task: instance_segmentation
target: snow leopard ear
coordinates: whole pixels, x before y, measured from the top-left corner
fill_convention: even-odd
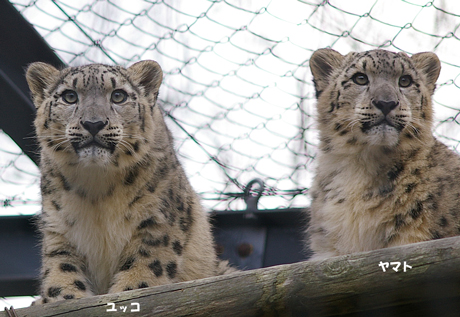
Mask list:
[[[30,88],[32,96],[34,103],[37,108],[39,108],[45,97],[45,90],[56,81],[59,77],[60,72],[56,68],[51,65],[41,62],[36,62],[29,65],[26,72],[26,79]]]
[[[334,50],[330,49],[319,49],[313,53],[310,59],[310,67],[313,77],[313,81],[315,85],[316,97],[318,98],[322,92],[327,86],[329,83],[330,77],[333,71],[337,68],[341,66],[344,56]]]
[[[146,61],[141,61],[134,64],[127,69],[129,76],[135,85],[143,87],[144,93],[146,97],[153,93],[156,97],[163,78],[163,73],[160,66],[157,62],[150,60],[144,60]]]
[[[416,68],[424,74],[426,79],[426,84],[429,89],[432,94],[436,86],[436,82],[440,74],[441,66],[439,59],[435,53],[429,52],[423,52],[412,55],[411,59]]]

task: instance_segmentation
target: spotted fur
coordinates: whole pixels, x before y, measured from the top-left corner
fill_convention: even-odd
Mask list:
[[[59,70],[45,63],[34,63],[27,69],[27,78],[37,110],[35,126],[41,149],[41,187],[43,210],[41,215],[42,249],[42,270],[41,303],[84,297],[195,279],[216,275],[228,268],[217,260],[207,217],[196,194],[191,187],[173,149],[173,142],[156,102],[162,78],[161,67],[154,61],[143,61],[126,68],[96,64]]]
[[[379,50],[342,55],[332,49],[320,49],[311,56],[310,65],[314,79],[317,96],[318,124],[320,135],[320,150],[318,155],[316,176],[311,191],[312,202],[308,234],[310,247],[314,253],[313,260],[360,251],[365,251],[452,236],[460,234],[460,183],[457,178],[460,174],[460,157],[436,139],[432,133],[433,112],[431,99],[440,70],[440,62],[434,53],[419,53],[410,57],[405,54]]]

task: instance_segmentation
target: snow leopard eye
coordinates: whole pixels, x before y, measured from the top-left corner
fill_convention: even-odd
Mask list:
[[[118,104],[126,101],[127,99],[127,94],[124,90],[118,89],[114,91],[113,90],[111,97],[111,101],[114,103]]]
[[[404,88],[409,87],[412,83],[412,77],[409,75],[404,75],[400,77],[399,82],[399,86]]]
[[[78,95],[75,91],[71,90],[65,90],[62,94],[61,96],[64,101],[69,104],[73,104],[77,102],[78,100]]]
[[[369,82],[367,75],[366,75],[362,73],[356,73],[352,78],[353,82],[359,85],[367,85]]]

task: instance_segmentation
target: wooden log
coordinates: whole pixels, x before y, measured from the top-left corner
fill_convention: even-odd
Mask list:
[[[323,261],[300,262],[292,264],[235,273],[230,275],[125,292],[98,296],[77,300],[69,300],[56,303],[19,309],[16,310],[18,316],[39,316],[44,317],[61,316],[126,316],[240,316],[460,316],[460,236],[409,245],[331,258]],[[391,262],[400,262],[401,266],[395,271]],[[380,262],[390,264],[384,273]],[[413,268],[407,267],[404,273],[404,262]],[[7,316],[5,312],[0,312],[0,317]]]

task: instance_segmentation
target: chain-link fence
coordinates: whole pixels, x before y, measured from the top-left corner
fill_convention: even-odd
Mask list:
[[[0,216],[6,215],[33,214],[40,210],[39,179],[39,171],[36,165],[26,156],[22,152],[18,146],[0,129]]]
[[[459,50],[460,3],[456,1],[386,0],[297,1],[289,0],[178,0],[138,1],[13,0],[12,4],[39,32],[65,63],[75,65],[96,62],[128,66],[137,60],[152,59],[159,62],[165,74],[160,94],[160,102],[176,140],[175,146],[194,187],[200,194],[206,207],[215,210],[244,208],[241,198],[244,186],[252,179],[261,178],[267,183],[259,207],[264,208],[308,206],[307,192],[313,175],[317,140],[314,124],[314,95],[308,63],[311,53],[318,48],[329,46],[343,53],[373,49],[378,47],[410,54],[422,51],[435,51],[442,61],[442,70],[435,97],[436,135],[455,149],[460,141],[457,121],[460,105],[457,100],[460,69],[457,55]],[[38,171],[32,167],[25,169],[18,165],[17,150],[10,150],[0,134],[1,182],[0,197],[5,207],[0,212],[18,204],[35,206],[38,211]],[[30,188],[12,190],[19,173],[27,175],[25,180]],[[36,192],[29,196],[32,187]]]

